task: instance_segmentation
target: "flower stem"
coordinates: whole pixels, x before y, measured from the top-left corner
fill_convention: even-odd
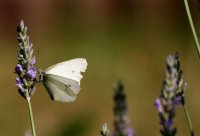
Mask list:
[[[188,5],[188,0],[184,0],[185,7],[187,14],[190,25],[193,35],[196,45],[196,47],[198,52],[199,58],[200,56],[200,47],[197,35],[195,29],[194,25],[190,11],[189,4]]]
[[[190,131],[191,136],[195,136],[193,129],[192,124],[189,113],[188,109],[186,104],[183,105],[185,113],[187,120]]]
[[[33,136],[36,136],[36,133],[35,128],[33,115],[32,108],[30,100],[30,97],[27,98],[27,99],[29,111],[31,124],[32,130],[32,132]]]

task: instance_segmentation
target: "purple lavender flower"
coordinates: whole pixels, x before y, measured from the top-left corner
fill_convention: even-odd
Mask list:
[[[30,79],[32,80],[36,78],[37,71],[36,71],[35,67],[31,67],[30,70],[29,68],[27,73]]]
[[[15,66],[15,71],[18,72],[22,72],[23,70],[22,66],[19,64],[17,64],[16,68]]]
[[[127,131],[127,136],[133,136],[134,134],[134,132],[132,128],[129,128]]]
[[[166,73],[166,77],[164,82],[163,83],[163,88],[162,86],[160,97],[156,99],[155,103],[155,107],[157,108],[159,114],[160,120],[160,124],[162,125],[162,129],[160,131],[163,136],[175,136],[176,134],[176,127],[174,127],[173,118],[174,120],[176,110],[178,105],[183,102],[184,102],[184,92],[186,88],[186,83],[183,82],[183,75],[181,70],[180,69],[180,64],[178,58],[178,53],[174,54],[176,55],[169,55],[167,58]]]
[[[16,78],[16,84],[21,91],[22,92],[24,92],[23,84],[21,82],[19,78]]]
[[[155,105],[159,113],[162,113],[163,111],[162,102],[161,104],[161,99],[157,98],[155,102]]]
[[[115,100],[114,115],[114,129],[115,129],[113,133],[113,136],[133,136],[133,130],[130,126],[129,124],[130,122],[128,115],[127,107],[126,102],[126,96],[124,92],[124,88],[121,82],[119,82],[117,87],[115,91],[114,102]]]
[[[35,56],[33,56],[33,51],[32,47],[33,45],[29,43],[29,38],[27,35],[27,27],[25,26],[23,21],[21,21],[19,26],[17,28],[18,36],[17,38],[19,43],[18,50],[18,63],[16,67],[15,68],[15,72],[18,74],[19,78],[16,78],[16,85],[17,85],[19,89],[18,90],[21,95],[25,98],[27,99],[30,98],[35,91],[36,78],[37,72],[35,66],[36,63]]]

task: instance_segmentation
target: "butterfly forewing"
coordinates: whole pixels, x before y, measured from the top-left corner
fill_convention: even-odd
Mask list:
[[[85,72],[85,71],[87,67],[87,63],[85,59],[81,58],[76,58],[78,59],[73,59],[68,61],[62,62],[52,66],[45,71],[46,74],[50,74],[60,76],[71,79],[77,81],[80,85],[80,80],[81,80],[83,76],[82,77],[81,72]]]

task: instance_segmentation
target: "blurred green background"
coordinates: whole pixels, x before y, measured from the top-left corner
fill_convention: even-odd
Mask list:
[[[183,0],[74,0],[4,0],[0,0],[0,73],[0,136],[23,136],[30,128],[28,109],[26,102],[18,93],[15,84],[15,79],[14,68],[17,62],[17,50],[18,44],[16,38],[16,27],[22,18],[28,27],[28,33],[30,37],[30,41],[34,44],[35,53],[37,61],[37,67],[44,69],[56,63],[74,58],[81,57],[86,58],[89,64],[81,84],[81,91],[74,103],[63,103],[51,101],[47,93],[42,85],[38,86],[37,92],[32,99],[32,103],[35,119],[36,129],[38,136],[98,136],[101,125],[106,121],[112,130],[113,115],[112,111],[113,107],[113,88],[115,84],[119,79],[123,81],[127,95],[127,101],[132,125],[135,131],[135,136],[160,136],[159,132],[160,126],[157,112],[153,105],[154,101],[159,94],[164,77],[165,59],[168,54],[172,54],[179,50],[180,56],[181,66],[184,72],[184,77],[188,84],[188,88],[186,94],[186,99],[188,104],[191,117],[196,135],[200,135],[200,120],[199,116],[200,112],[200,83],[200,63],[184,8]],[[178,136],[188,136],[189,133],[182,108],[178,108],[175,124],[178,128]],[[200,5],[195,1],[190,1],[196,29],[200,28]]]

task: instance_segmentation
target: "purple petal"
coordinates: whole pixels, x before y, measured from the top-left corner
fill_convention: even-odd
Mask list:
[[[24,90],[23,86],[19,78],[16,78],[16,84],[21,91],[23,92]]]
[[[169,128],[171,128],[171,127],[173,124],[172,118],[171,120],[170,118],[167,122]]]
[[[36,64],[36,60],[34,55],[30,62],[33,66],[34,65]]]
[[[134,132],[132,128],[129,128],[127,134],[127,136],[133,136],[134,134]]]
[[[22,72],[23,70],[22,66],[20,64],[16,64],[18,65],[15,67],[16,72]]]
[[[36,76],[37,73],[35,68],[33,67],[29,69],[27,73],[28,73],[29,78],[33,80]]]
[[[158,98],[157,100],[156,98],[155,105],[159,113],[162,113],[163,112],[162,103],[161,105],[161,100]]]
[[[32,88],[31,93],[31,97],[36,91],[36,87]]]
[[[185,92],[187,88],[187,84],[188,83],[184,82],[183,87],[183,92]]]
[[[21,82],[19,78],[17,76],[16,80],[16,84],[21,84]]]
[[[174,104],[174,108],[175,108],[180,104],[180,100],[178,96],[176,98],[175,96]]]

